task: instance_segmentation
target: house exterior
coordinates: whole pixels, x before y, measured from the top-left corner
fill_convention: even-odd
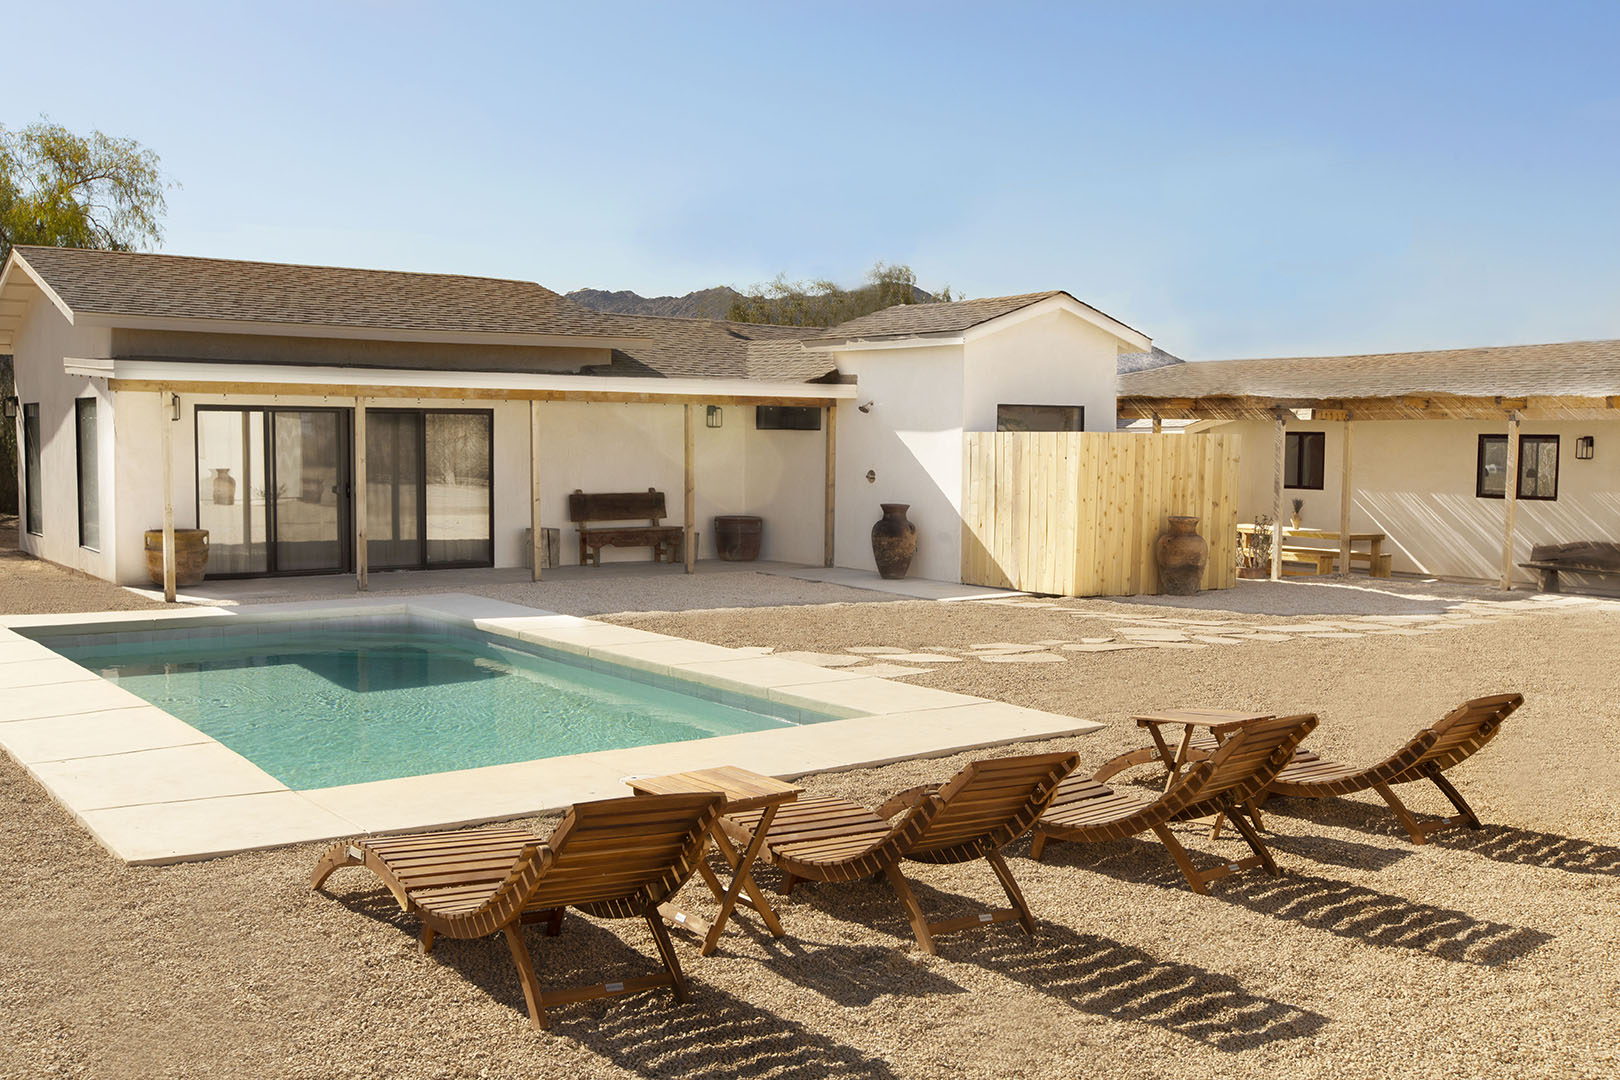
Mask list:
[[[0,352],[14,353],[23,547],[31,553],[121,584],[146,582],[145,532],[164,526],[210,530],[210,576],[351,573],[458,566],[538,566],[539,530],[559,529],[563,564],[578,561],[567,497],[573,492],[661,490],[671,522],[689,528],[689,560],[714,554],[713,516],[755,513],[764,519],[763,559],[872,569],[868,532],[882,501],[912,502],[922,536],[913,574],[956,580],[960,564],[961,433],[998,424],[1113,427],[1116,355],[1151,348],[1147,338],[1061,292],[892,309],[829,330],[593,313],[533,282],[37,247],[15,247],[0,274]],[[646,551],[607,549],[603,559],[646,560]]]
[[[1243,436],[1239,518],[1288,518],[1293,498],[1303,498],[1302,524],[1309,528],[1386,534],[1394,572],[1531,585],[1535,575],[1519,567],[1535,544],[1620,539],[1620,340],[1357,356],[1238,360],[1180,364],[1120,376],[1121,421],[1184,422],[1188,431],[1222,430]],[[1581,586],[1613,588],[1613,581],[1574,578]],[[1519,466],[1517,483],[1508,482],[1513,457]]]

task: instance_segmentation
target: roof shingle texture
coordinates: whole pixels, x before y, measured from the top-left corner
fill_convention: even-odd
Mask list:
[[[1253,397],[1312,400],[1434,394],[1517,397],[1542,396],[1596,397],[1620,394],[1620,339],[1352,356],[1246,359],[1179,364],[1120,375],[1117,391],[1121,397],[1187,398],[1208,397]]]
[[[906,335],[946,334],[965,330],[1054,296],[1065,295],[1059,290],[1036,293],[960,301],[897,305],[856,318],[827,329],[818,335],[807,335],[809,340],[829,342]]]
[[[595,375],[665,377],[708,377],[776,381],[805,382],[826,376],[837,369],[829,353],[804,349],[801,339],[807,331],[802,327],[646,316],[621,316],[627,335],[649,338],[648,342],[613,350],[612,364],[589,369]]]
[[[151,254],[19,245],[16,249],[75,313],[258,322],[377,329],[624,337],[630,334],[620,317],[594,313],[536,283],[492,278],[295,265]]]

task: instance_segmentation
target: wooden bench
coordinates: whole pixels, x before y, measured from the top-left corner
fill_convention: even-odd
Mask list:
[[[652,548],[654,561],[679,562],[683,559],[684,527],[659,523],[667,514],[664,494],[650,487],[646,492],[588,494],[576,489],[569,497],[569,520],[579,526],[579,562],[600,566],[600,550],[606,546]],[[647,519],[648,525],[608,525],[590,526],[591,522],[621,522],[639,519]]]
[[[1616,577],[1620,577],[1620,543],[1592,541],[1533,546],[1530,561],[1518,565],[1537,572],[1540,591],[1554,593],[1560,592],[1559,572],[1571,572]]]
[[[1322,575],[1330,575],[1341,552],[1336,549],[1285,545],[1281,550],[1282,558],[1285,563],[1313,565],[1314,569],[1306,572]],[[1392,573],[1392,553],[1378,553],[1375,563],[1373,552],[1351,550],[1350,558],[1352,566],[1359,563],[1369,565],[1370,576],[1376,578],[1389,578]]]

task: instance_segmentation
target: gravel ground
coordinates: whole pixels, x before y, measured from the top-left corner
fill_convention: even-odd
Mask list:
[[[0,614],[29,614],[140,609],[164,606],[161,600],[154,601],[97,578],[28,555],[18,549],[18,518],[0,514]]]
[[[1112,1076],[1313,1077],[1615,1076],[1614,1020],[1620,1005],[1620,849],[1616,842],[1616,614],[1592,607],[1466,623],[1434,636],[1260,641],[1227,647],[1081,654],[1062,664],[948,663],[915,681],[1106,721],[1105,729],[1076,741],[1085,768],[1139,742],[1128,713],[1178,704],[1318,711],[1325,721],[1312,740],[1322,750],[1366,761],[1467,696],[1516,688],[1528,702],[1489,749],[1453,774],[1489,827],[1446,832],[1417,849],[1367,796],[1316,804],[1273,801],[1267,821],[1284,876],[1238,875],[1193,896],[1155,842],[1053,846],[1039,865],[1016,843],[1009,860],[1042,924],[1033,940],[1006,926],[942,938],[939,958],[921,956],[884,885],[802,887],[780,905],[790,937],[775,941],[742,916],[712,958],[677,939],[695,995],[685,1007],[659,992],[556,1009],[553,1034],[531,1032],[508,956],[499,940],[442,941],[428,960],[414,952],[414,925],[363,870],[338,872],[324,897],[303,886],[318,845],[165,868],[126,868],[112,861],[16,765],[0,758],[0,815],[7,823],[0,916],[0,1074],[9,1077],[761,1077]],[[884,603],[618,617],[620,621],[722,643],[829,652],[860,644],[915,648],[1077,637],[1084,620],[1063,609],[977,604]],[[647,970],[652,944],[644,929],[571,915],[562,938],[530,937],[544,983],[554,986]],[[924,904],[937,919],[1000,901],[985,867],[907,867]],[[869,801],[958,768],[962,756],[809,777],[806,787]],[[1205,863],[1243,853],[1240,843],[1183,826],[1179,835]],[[1424,814],[1445,808],[1437,793],[1410,790],[1409,804]],[[713,908],[695,889],[682,898],[702,914]]]

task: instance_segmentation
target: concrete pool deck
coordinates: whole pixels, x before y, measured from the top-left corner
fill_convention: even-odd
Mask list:
[[[524,607],[481,596],[442,594],[106,613],[0,616],[0,744],[111,852],[127,863],[168,863],[312,841],[491,821],[557,810],[577,801],[624,795],[623,777],[731,764],[784,779],[1027,740],[1083,734],[1101,726],[1092,721],[702,642]],[[692,683],[694,693],[730,704],[761,696],[789,711],[802,710],[820,722],[765,731],[589,753],[311,790],[293,790],[213,738],[51,650],[47,641],[113,633],[145,636],[179,631],[262,626],[271,632],[293,621],[408,615],[516,639],[570,655],[587,666],[636,670]]]

